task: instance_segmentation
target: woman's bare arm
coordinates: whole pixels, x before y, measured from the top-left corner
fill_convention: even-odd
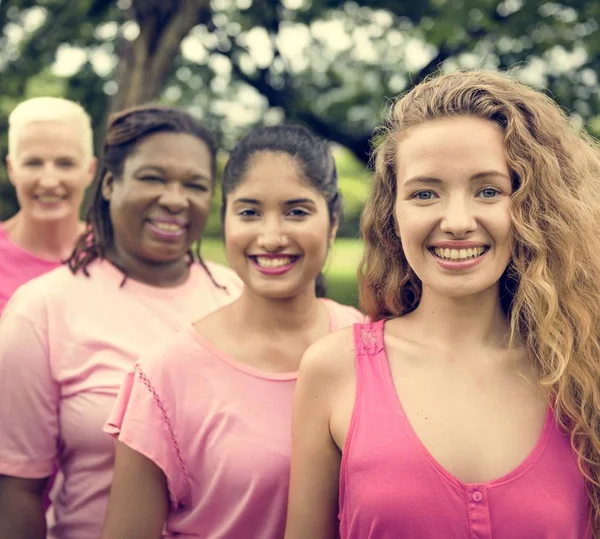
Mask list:
[[[334,539],[338,537],[338,491],[341,454],[332,437],[330,429],[330,419],[332,407],[340,380],[338,368],[342,361],[347,361],[346,354],[340,354],[343,344],[347,344],[350,333],[344,331],[329,336],[308,349],[302,361],[296,391],[293,417],[292,444],[292,460],[288,512],[285,539]]]
[[[117,442],[116,456],[113,483],[103,532],[102,539],[160,539],[168,511],[169,500],[166,477],[161,469],[149,459],[121,442]]]
[[[37,479],[29,479],[0,475],[0,539],[46,539],[46,524],[43,503],[43,495],[49,478]]]

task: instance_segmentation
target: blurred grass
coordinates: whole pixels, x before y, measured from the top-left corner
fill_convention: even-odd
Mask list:
[[[357,306],[358,299],[357,294],[357,283],[356,274],[359,262],[362,255],[362,242],[357,239],[341,238],[335,241],[324,270],[326,276],[327,296],[343,304]],[[220,239],[204,238],[202,242],[202,254],[205,259],[227,265],[227,261],[224,248]]]

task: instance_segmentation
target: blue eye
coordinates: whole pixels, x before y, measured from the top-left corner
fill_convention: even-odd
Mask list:
[[[486,188],[480,191],[480,195],[484,198],[493,198],[499,194],[500,194],[500,190],[493,188]]]
[[[431,191],[420,191],[413,194],[413,198],[418,199],[416,200],[428,201],[433,199],[434,195],[435,194]]]

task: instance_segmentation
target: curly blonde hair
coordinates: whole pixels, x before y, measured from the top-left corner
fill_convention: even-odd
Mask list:
[[[547,390],[559,422],[568,433],[589,492],[595,537],[600,537],[600,232],[600,147],[594,139],[570,122],[560,108],[544,94],[527,87],[507,74],[478,71],[438,75],[420,84],[392,104],[386,121],[377,134],[378,142],[374,155],[375,170],[371,195],[363,213],[361,228],[365,249],[359,271],[360,304],[372,320],[402,316],[419,306],[422,284],[407,262],[396,228],[395,217],[397,146],[404,132],[412,126],[441,117],[468,115],[493,122],[503,130],[508,165],[513,179],[513,191],[511,207],[514,243],[511,261],[500,282],[501,301],[510,323],[512,342],[524,342],[537,370],[540,384]]]

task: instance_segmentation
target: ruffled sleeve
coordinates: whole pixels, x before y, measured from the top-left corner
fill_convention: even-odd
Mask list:
[[[164,392],[160,392],[160,377],[156,380],[151,380],[138,363],[134,371],[127,374],[112,412],[105,426],[104,431],[134,450],[148,458],[158,466],[166,476],[171,504],[174,509],[185,504],[189,497],[190,491],[189,478],[177,440],[175,429],[169,413],[169,404],[165,399]]]

